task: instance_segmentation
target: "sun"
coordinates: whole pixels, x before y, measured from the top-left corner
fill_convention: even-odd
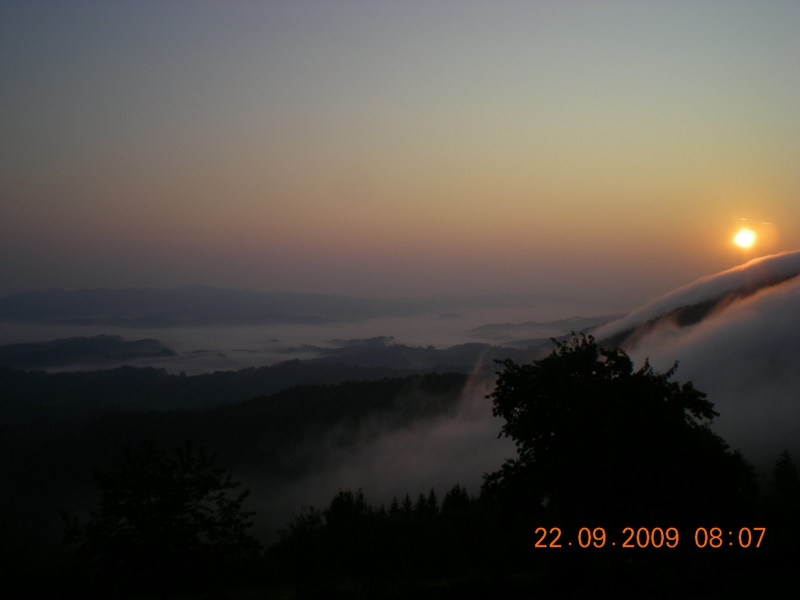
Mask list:
[[[741,228],[735,235],[733,240],[736,245],[742,248],[746,249],[752,247],[756,240],[756,236],[755,232],[751,230],[746,228]]]

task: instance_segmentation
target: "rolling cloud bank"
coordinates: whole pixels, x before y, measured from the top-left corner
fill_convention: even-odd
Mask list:
[[[800,250],[756,259],[735,268],[700,279],[652,301],[622,318],[598,329],[595,334],[598,339],[618,339],[639,365],[647,356],[655,368],[663,371],[679,360],[678,381],[692,380],[698,389],[707,393],[720,415],[714,422],[715,430],[758,467],[768,466],[784,448],[796,456],[800,453],[800,378],[797,371],[800,355]]]

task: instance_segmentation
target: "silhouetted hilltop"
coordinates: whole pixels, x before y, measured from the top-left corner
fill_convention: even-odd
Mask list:
[[[39,435],[78,429],[97,415],[108,412],[129,412],[204,408],[238,402],[256,396],[269,394],[301,384],[336,384],[346,381],[367,381],[405,375],[409,373],[386,367],[364,367],[336,364],[330,365],[293,360],[269,367],[251,368],[235,371],[226,371],[190,376],[168,374],[164,369],[124,367],[114,369],[83,372],[46,373],[39,371],[26,371],[0,366],[0,420],[4,427],[34,431]]]

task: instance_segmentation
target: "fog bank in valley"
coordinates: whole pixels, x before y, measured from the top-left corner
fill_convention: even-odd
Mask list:
[[[384,423],[374,421],[361,429],[361,439],[355,446],[342,449],[335,439],[344,432],[335,429],[322,439],[309,440],[317,453],[322,445],[325,459],[310,473],[278,489],[252,472],[245,478],[253,493],[253,505],[260,506],[259,524],[266,536],[274,535],[276,530],[285,525],[292,514],[297,514],[307,507],[324,508],[340,489],[362,490],[371,504],[388,506],[395,497],[400,503],[407,492],[414,501],[419,493],[434,490],[440,500],[455,483],[464,486],[472,496],[479,493],[484,474],[498,469],[506,459],[514,456],[514,445],[509,439],[497,437],[503,422],[492,416],[492,402],[485,397],[491,390],[491,384],[479,374],[479,367],[467,381],[454,412],[426,420],[415,420],[410,427],[389,430]]]

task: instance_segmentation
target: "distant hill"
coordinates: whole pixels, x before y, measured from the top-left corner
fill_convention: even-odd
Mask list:
[[[287,293],[264,293],[199,286],[190,286],[173,289],[102,289],[67,291],[59,289],[18,293],[0,299],[0,320],[6,320],[54,324],[105,325],[145,327],[200,326],[227,324],[270,323],[313,324],[331,321],[364,318],[381,314],[403,314],[413,312],[414,307],[387,300],[354,298],[334,295]]]
[[[600,325],[618,318],[622,315],[605,315],[594,317],[574,317],[543,322],[529,321],[518,323],[490,323],[471,329],[468,333],[474,336],[520,347],[535,345],[540,345],[542,341],[548,341],[550,337],[558,337],[569,331],[588,333]]]
[[[421,299],[395,300],[322,294],[279,292],[267,293],[200,286],[190,286],[170,289],[146,288],[122,289],[96,289],[67,291],[60,289],[17,293],[0,298],[0,320],[49,324],[142,327],[204,326],[238,324],[312,324],[365,319],[389,316],[410,316],[429,312],[440,313],[460,307],[515,306],[551,300],[533,296],[479,296],[467,298],[439,297]]]
[[[314,359],[291,360],[270,366],[187,376],[170,374],[164,369],[124,366],[112,369],[78,372],[47,373],[0,366],[0,421],[6,426],[37,430],[41,433],[74,430],[102,412],[137,412],[151,410],[197,409],[233,403],[260,395],[269,394],[301,384],[336,384],[346,381],[373,380],[439,371],[467,374],[478,368],[488,377],[495,371],[494,361],[509,358],[522,362],[542,353],[540,348],[514,349],[476,343],[459,345],[444,349],[413,347],[393,343],[391,338],[380,337],[364,340],[339,340],[339,345],[333,348],[309,347],[322,356]],[[117,352],[130,352],[131,358],[138,351],[171,353],[155,339],[128,343],[108,335],[95,338],[75,338],[37,344],[20,344],[8,346],[7,354],[19,362],[69,360],[68,350],[75,348],[110,358]]]
[[[66,431],[76,431],[98,415],[110,412],[131,412],[199,409],[239,402],[256,396],[271,394],[301,384],[337,384],[345,381],[372,380],[408,375],[409,372],[383,367],[353,367],[341,364],[329,365],[292,360],[274,366],[188,376],[168,374],[164,369],[124,367],[108,370],[68,373],[47,373],[39,371],[26,371],[0,366],[0,420],[3,428],[34,432],[39,437]]]
[[[196,440],[215,452],[222,452],[228,462],[264,467],[268,464],[271,472],[283,468],[285,477],[293,477],[324,462],[332,446],[349,447],[381,433],[409,426],[416,421],[433,418],[454,411],[467,380],[467,375],[450,373],[430,374],[362,381],[347,381],[333,385],[299,385],[274,393],[200,411],[157,411],[107,414],[91,422],[82,433],[81,443],[106,452],[118,451],[124,444],[131,444],[148,437],[165,447],[178,445],[185,440]],[[337,433],[324,444],[323,439],[332,433]]]
[[[154,339],[142,339],[125,342],[121,336],[99,335],[90,337],[74,337],[44,342],[11,344],[0,346],[0,364],[19,368],[34,369],[69,365],[79,363],[91,363],[100,364],[146,358],[159,358],[175,356],[175,352]]]
[[[382,336],[363,340],[332,340],[339,343],[337,347],[323,347],[306,345],[296,350],[309,350],[319,355],[319,358],[307,359],[309,363],[334,365],[345,364],[352,366],[371,367],[384,366],[406,371],[451,371],[467,373],[481,367],[491,373],[494,369],[494,361],[510,358],[521,363],[539,356],[541,344],[552,350],[552,344],[549,339],[543,340],[543,344],[534,343],[530,347],[510,348],[482,343],[471,343],[459,344],[440,350],[432,346],[417,347],[394,343],[393,338]]]

